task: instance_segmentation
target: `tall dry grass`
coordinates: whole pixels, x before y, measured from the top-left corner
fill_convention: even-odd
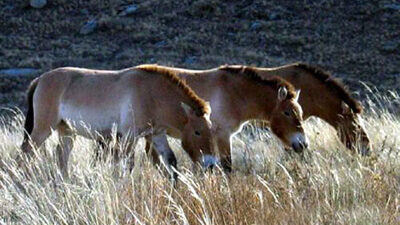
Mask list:
[[[29,173],[20,171],[14,159],[21,152],[19,146],[22,140],[22,123],[23,117],[19,112],[12,120],[3,120],[0,130],[0,157],[4,164],[0,174],[0,224],[400,224],[400,147],[398,137],[400,133],[400,120],[392,111],[392,102],[400,100],[397,94],[393,93],[385,96],[375,95],[364,101],[368,109],[364,117],[367,130],[374,146],[374,151],[371,157],[363,157],[350,153],[338,140],[333,129],[321,120],[315,119],[308,120],[305,125],[311,144],[310,149],[302,156],[285,152],[276,139],[265,132],[253,127],[234,138],[234,158],[235,172],[228,176],[218,171],[209,174],[194,168],[175,140],[170,140],[178,157],[180,170],[179,182],[176,187],[172,187],[171,182],[153,166],[149,159],[143,153],[143,141],[138,141],[136,165],[132,173],[126,172],[124,163],[116,164],[107,162],[93,167],[92,162],[94,148],[98,147],[91,141],[84,139],[78,139],[71,157],[69,169],[71,179],[63,180],[56,166],[55,147],[58,137],[54,134],[38,154],[38,157],[28,165]]]

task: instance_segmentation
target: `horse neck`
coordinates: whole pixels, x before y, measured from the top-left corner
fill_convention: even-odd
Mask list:
[[[214,69],[210,70],[206,70],[200,71],[178,69],[177,71],[180,78],[184,80],[200,97],[208,101],[211,96],[210,94],[219,86],[218,73],[219,72]]]
[[[173,113],[171,113],[170,117],[170,121],[171,125],[180,130],[182,130],[184,126],[183,126],[187,120],[187,116],[181,104],[182,103],[184,103],[189,106],[193,109],[199,108],[200,106],[193,102],[192,98],[180,89],[180,88],[176,87],[177,92],[178,94],[176,98],[171,98],[173,99],[174,103],[178,102],[178,104],[170,104],[173,108]]]
[[[252,119],[260,119],[267,120],[274,108],[276,103],[276,92],[271,87],[260,85],[253,81],[250,81],[246,78],[239,75],[228,74],[223,71],[214,69],[205,71],[193,73],[187,72],[180,74],[180,77],[186,81],[194,90],[198,95],[207,101],[211,101],[211,104],[218,102],[218,105],[223,104],[223,110],[220,112],[214,111],[218,108],[212,108],[213,112],[211,115],[215,118],[216,114],[220,114],[223,113],[222,117],[229,117],[229,120],[236,125]]]
[[[238,111],[238,118],[240,122],[244,122],[250,120],[258,119],[263,120],[268,120],[276,104],[276,91],[271,87],[263,84],[259,84],[255,81],[251,81],[244,77],[240,75],[230,75],[230,80],[229,85],[226,89],[229,94],[231,99],[234,100],[234,110]]]
[[[174,84],[168,83],[168,88],[165,88],[166,82],[160,79],[159,82],[150,81],[151,85],[149,87],[155,90],[158,90],[156,96],[153,91],[148,95],[152,95],[152,98],[158,99],[156,105],[150,109],[148,113],[153,115],[154,118],[157,118],[157,124],[164,127],[168,127],[180,130],[182,130],[186,120],[187,119],[184,110],[181,105],[181,101],[182,102],[192,107],[197,106],[193,102],[192,98],[182,90],[179,86]]]
[[[298,101],[302,107],[304,120],[311,116],[315,116],[324,120],[336,128],[338,127],[339,119],[338,115],[342,113],[341,104],[342,100],[336,95],[331,92],[323,83],[308,72],[295,67],[294,65],[285,66],[272,68],[259,68],[259,74],[264,77],[279,76],[292,83],[295,88],[302,90]]]

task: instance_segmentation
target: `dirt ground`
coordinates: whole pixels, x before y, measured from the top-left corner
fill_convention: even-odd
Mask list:
[[[48,0],[45,7],[38,9],[30,7],[28,0],[1,0],[0,5],[0,69],[19,68],[31,68],[39,70],[33,75],[24,76],[0,74],[0,107],[17,106],[25,110],[24,93],[31,79],[41,73],[57,67],[72,66],[105,69],[119,69],[145,63],[155,63],[190,68],[210,68],[225,64],[247,64],[268,67],[299,61],[321,66],[343,80],[353,92],[365,92],[364,88],[359,81],[376,86],[381,90],[400,89],[400,3],[394,0],[348,1],[326,0],[306,1],[274,1],[254,0],[230,1],[218,0],[180,1],[70,0]]]

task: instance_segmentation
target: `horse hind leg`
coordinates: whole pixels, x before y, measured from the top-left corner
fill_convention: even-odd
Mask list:
[[[74,141],[75,139],[75,135],[71,129],[66,123],[62,121],[58,126],[57,129],[59,133],[59,143],[57,146],[57,158],[58,166],[64,179],[69,177],[68,170],[68,162],[70,154],[72,150]]]
[[[34,89],[30,88],[29,92],[29,96],[28,103],[29,108],[25,123],[25,128],[26,132],[24,136],[24,140],[21,147],[24,154],[26,158],[30,159],[34,153],[34,149],[40,148],[41,144],[51,135],[52,128],[56,128],[60,121],[58,114],[58,110],[57,93],[53,93],[53,95],[48,95],[48,90],[39,87],[40,85],[36,88],[37,80]],[[19,156],[18,160],[18,164],[22,166],[23,162],[23,156]]]
[[[42,126],[34,126],[31,133],[30,134],[25,136],[21,148],[23,153],[23,157],[22,155],[18,156],[16,160],[19,166],[23,165],[25,160],[27,160],[25,163],[31,159],[35,154],[35,149],[39,149],[44,141],[50,136],[52,130],[51,129],[52,126],[50,124],[46,124],[46,126],[40,125]]]

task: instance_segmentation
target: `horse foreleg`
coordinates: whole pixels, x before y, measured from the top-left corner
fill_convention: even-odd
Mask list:
[[[155,165],[159,165],[160,162],[159,155],[153,145],[152,140],[152,136],[150,135],[145,137],[146,142],[145,147],[145,151],[147,155],[151,154],[152,160],[152,161]]]
[[[106,160],[110,155],[113,156],[114,160],[118,159],[120,154],[122,154],[120,149],[119,148],[118,143],[120,143],[122,136],[118,133],[115,137],[115,142],[116,144],[112,146],[109,145],[113,144],[113,140],[114,141],[113,137],[106,137],[97,139],[96,142],[97,145],[95,149],[95,153],[94,157],[95,157],[92,163],[93,166],[95,166],[97,162],[101,162],[99,161],[105,162]]]
[[[148,155],[150,150],[151,151],[153,162],[158,165],[160,164],[160,158],[162,162],[165,165],[168,172],[172,177],[175,181],[177,177],[177,173],[173,170],[175,169],[176,171],[177,167],[177,162],[175,154],[173,152],[170,147],[165,133],[162,133],[162,134],[146,136],[146,152]]]
[[[138,138],[135,137],[130,139],[126,147],[125,151],[123,151],[121,152],[123,153],[125,152],[125,155],[128,159],[128,166],[129,172],[132,172],[134,167],[135,155],[135,149],[137,145],[138,141]],[[116,158],[119,154],[118,153],[122,151],[120,150],[117,149],[117,152],[115,152],[115,148],[113,153],[114,155],[114,160],[116,160]]]
[[[217,142],[220,155],[222,168],[223,168],[225,172],[229,172],[228,173],[232,171],[232,165],[231,148],[231,144],[230,135],[226,134],[222,135],[217,135]]]

